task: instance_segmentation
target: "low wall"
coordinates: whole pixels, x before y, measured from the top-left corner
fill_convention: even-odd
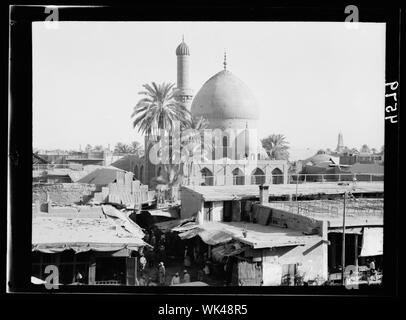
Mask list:
[[[296,214],[286,211],[280,209],[272,208],[266,205],[254,204],[252,209],[255,213],[257,220],[260,219],[259,215],[269,212],[269,216],[268,224],[291,229],[301,231],[312,234],[317,233],[322,236],[322,222],[318,220]]]
[[[96,186],[92,184],[74,183],[60,183],[56,184],[49,184],[37,185],[33,186],[32,191],[32,201],[33,203],[37,201],[41,203],[47,202],[47,193],[50,201],[55,204],[62,205],[68,205],[80,202],[82,199],[85,203],[91,198],[93,194],[96,190]]]

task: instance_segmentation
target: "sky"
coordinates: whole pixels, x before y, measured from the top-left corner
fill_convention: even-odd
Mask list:
[[[190,49],[190,79],[195,95],[207,79],[223,69],[223,55],[227,51],[227,69],[247,84],[258,101],[260,116],[258,135],[264,137],[273,133],[285,135],[292,150],[315,150],[336,147],[339,132],[343,133],[344,145],[359,148],[364,144],[380,149],[384,142],[385,48],[385,24],[371,23],[360,23],[356,29],[339,22],[104,22],[58,22],[58,28],[49,28],[42,22],[33,22],[33,147],[41,149],[83,149],[88,144],[114,147],[117,142],[143,141],[142,136],[132,127],[131,114],[140,96],[143,84],[153,82],[176,82],[176,59],[175,50],[183,36]]]

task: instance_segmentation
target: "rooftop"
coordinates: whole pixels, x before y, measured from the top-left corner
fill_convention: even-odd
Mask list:
[[[50,253],[71,249],[79,252],[91,250],[116,251],[121,249],[138,250],[138,247],[148,245],[141,239],[145,236],[141,228],[127,217],[124,213],[111,206],[102,206],[102,213],[94,211],[82,215],[79,209],[72,208],[56,214],[44,213],[34,214],[32,221],[32,250]]]
[[[115,167],[102,167],[94,170],[77,181],[77,182],[82,183],[94,184],[99,185],[107,185],[115,181],[117,177],[117,172],[124,171],[120,169]]]
[[[224,243],[233,240],[237,240],[248,245],[249,245],[255,249],[260,248],[266,248],[290,246],[304,245],[310,240],[321,237],[318,235],[306,235],[302,232],[286,228],[276,227],[278,226],[263,225],[255,223],[241,222],[221,222],[205,221],[203,224],[191,223],[178,228],[173,228],[174,231],[184,231],[179,236],[182,238],[190,238],[197,235],[201,237],[203,241],[211,245],[220,243]],[[248,231],[246,237],[243,236],[242,232],[244,228]]]
[[[313,201],[303,201],[293,202],[287,201],[272,202],[263,205],[273,208],[276,208],[296,214],[302,215],[316,220],[329,221],[329,228],[342,227],[343,223],[343,211],[344,209],[343,200],[315,200]],[[347,199],[346,206],[346,226],[358,226],[375,225],[379,226],[383,225],[383,207],[384,203],[383,199],[366,199],[358,198],[355,200],[351,199]]]
[[[232,185],[230,186],[193,186],[183,187],[183,188],[194,191],[202,196],[205,201],[220,201],[247,198],[259,197],[259,185]],[[342,194],[347,190],[351,189],[353,185],[340,185],[336,182],[313,183],[309,182],[300,184],[297,187],[297,192],[298,196],[324,194]],[[373,182],[357,182],[353,193],[382,193],[384,190],[382,181],[377,181]],[[296,195],[296,184],[274,184],[269,186],[269,196],[279,196]]]

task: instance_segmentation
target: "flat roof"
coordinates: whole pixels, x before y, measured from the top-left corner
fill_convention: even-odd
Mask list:
[[[141,239],[145,236],[141,228],[129,219],[125,217],[123,213],[110,206],[103,206],[104,216],[98,216],[97,213],[81,216],[80,213],[68,212],[56,214],[48,213],[34,214],[32,221],[32,242],[33,250],[52,253],[70,249],[77,251],[97,250],[102,248],[102,251],[114,251],[125,248],[135,251],[138,247],[148,245]]]
[[[218,201],[231,200],[245,198],[252,198],[259,197],[259,185],[232,185],[228,186],[187,186],[181,187],[197,193],[201,195],[205,201]],[[325,182],[321,183],[313,182],[306,182],[308,183],[297,184],[273,184],[269,185],[269,196],[284,196],[296,194],[296,186],[298,196],[322,194],[343,194],[347,189],[352,188],[352,184],[348,185],[340,185],[336,182]],[[376,181],[372,182],[357,182],[353,193],[383,193],[384,189],[383,181]]]
[[[272,202],[262,205],[272,208],[280,209],[292,213],[323,221],[329,221],[329,228],[339,227],[343,227],[343,218],[344,204],[343,200],[312,200],[310,201],[280,201]],[[346,204],[346,226],[369,226],[374,225],[379,226],[383,226],[384,198],[377,198],[373,199],[369,198],[364,199],[360,198],[356,198],[355,200],[347,199]]]

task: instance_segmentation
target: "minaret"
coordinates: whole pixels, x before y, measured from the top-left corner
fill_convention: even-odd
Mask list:
[[[189,48],[185,42],[182,36],[182,41],[176,49],[177,63],[177,86],[175,90],[175,96],[176,100],[180,101],[186,107],[190,110],[190,106],[192,101],[193,95],[192,89],[190,88],[189,75],[189,65],[190,53]]]
[[[343,136],[341,132],[340,132],[338,136],[338,141],[336,151],[338,152],[342,152],[344,148],[343,140]]]

